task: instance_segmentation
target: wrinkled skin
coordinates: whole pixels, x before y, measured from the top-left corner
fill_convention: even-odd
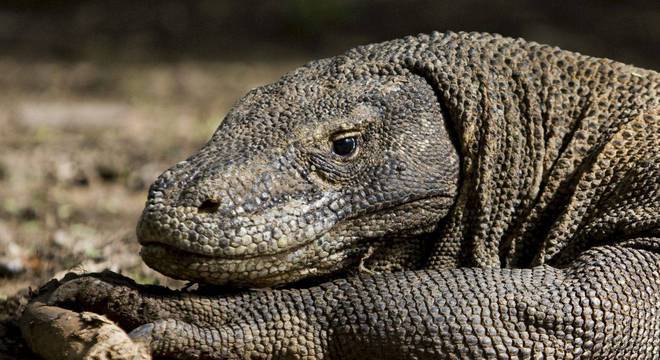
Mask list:
[[[247,96],[236,105],[210,141],[199,153],[164,173],[152,187],[138,230],[145,262],[170,276],[223,286],[181,292],[139,285],[111,273],[68,278],[43,288],[23,316],[22,331],[29,343],[47,334],[48,319],[85,310],[106,315],[129,333],[135,344],[148,347],[154,355],[178,358],[566,358],[620,358],[653,359],[660,357],[660,121],[658,115],[658,73],[602,59],[592,58],[542,45],[486,34],[431,34],[357,48],[339,57],[312,63]],[[356,139],[356,150],[342,157],[335,141],[348,137]],[[227,293],[231,287],[287,285],[286,289]],[[309,286],[293,282],[310,277],[326,283]],[[64,351],[48,348],[40,352],[53,359]],[[77,332],[51,332],[63,341]],[[339,280],[337,271],[358,273]],[[107,354],[121,354],[115,346]]]
[[[198,153],[164,173],[151,187],[147,204],[138,227],[138,236],[143,247],[142,256],[148,265],[169,276],[220,285],[268,286],[292,282],[306,277],[326,275],[357,266],[371,248],[371,266],[375,268],[419,268],[421,254],[429,248],[417,235],[432,232],[449,210],[457,191],[459,159],[446,130],[441,111],[431,86],[422,77],[401,75],[353,79],[337,78],[332,61],[321,61],[311,70],[296,71],[274,84],[252,91],[235,106],[211,139]],[[332,152],[332,140],[348,136],[355,138],[357,145],[354,155],[341,156]],[[394,220],[404,215],[405,221]]]

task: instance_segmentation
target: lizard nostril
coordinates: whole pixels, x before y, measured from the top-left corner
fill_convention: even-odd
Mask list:
[[[220,205],[220,201],[214,198],[210,198],[202,202],[202,203],[198,208],[199,212],[209,213],[216,212],[218,209]]]

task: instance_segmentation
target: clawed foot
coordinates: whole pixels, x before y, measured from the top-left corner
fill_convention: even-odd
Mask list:
[[[170,351],[186,351],[186,357],[203,355],[204,348],[198,342],[199,336],[214,338],[211,330],[206,330],[198,325],[191,325],[187,321],[208,325],[209,320],[221,321],[222,315],[210,313],[211,308],[196,305],[210,300],[203,297],[153,286],[138,285],[132,280],[111,272],[80,276],[69,273],[62,281],[53,280],[39,289],[20,319],[21,331],[29,346],[37,353],[47,359],[73,359],[94,358],[129,359],[149,359],[150,353],[167,355]],[[223,310],[221,305],[217,310]]]
[[[312,351],[318,344],[318,337],[309,324],[298,316],[289,292],[251,292],[229,297],[219,295],[209,296],[151,286],[139,285],[129,279],[110,272],[80,276],[68,275],[61,281],[53,280],[38,291],[20,319],[21,330],[29,346],[45,359],[79,359],[88,358],[123,359],[147,359],[151,356],[182,359],[219,358],[250,358],[278,354],[285,356],[295,353]],[[273,302],[282,307],[272,314]]]
[[[98,358],[115,359],[150,359],[149,351],[145,344],[133,341],[123,330],[105,317],[91,312],[83,312],[79,313],[59,307],[52,306],[36,301],[29,305],[23,314],[20,322],[21,330],[26,341],[33,351],[46,359],[94,359]]]
[[[150,359],[148,350],[144,344],[132,341],[124,330],[106,317],[99,315],[105,313],[121,320],[121,310],[116,301],[108,301],[115,295],[125,295],[128,303],[137,287],[134,282],[113,273],[107,272],[83,277],[69,273],[62,281],[53,280],[40,288],[24,312],[20,320],[20,327],[26,341],[32,350],[46,359],[80,359],[89,358]],[[125,324],[130,325],[141,320],[135,316],[122,319]]]

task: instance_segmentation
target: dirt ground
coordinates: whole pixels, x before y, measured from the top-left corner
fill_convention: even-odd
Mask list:
[[[103,64],[51,62],[24,63],[16,60],[0,58],[0,209],[0,338],[8,339],[16,334],[16,328],[7,320],[14,316],[28,288],[36,288],[52,277],[60,277],[68,271],[93,272],[108,269],[122,273],[142,283],[155,283],[178,288],[182,283],[165,277],[146,267],[141,261],[134,231],[150,183],[165,169],[195,152],[210,136],[232,104],[249,89],[271,81],[305,61],[301,60],[234,62],[182,62],[165,64],[135,63],[111,63]]]

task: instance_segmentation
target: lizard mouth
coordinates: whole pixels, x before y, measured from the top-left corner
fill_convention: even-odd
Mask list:
[[[147,265],[164,274],[175,278],[219,285],[252,286],[270,286],[316,276],[324,275],[343,268],[348,264],[357,261],[371,241],[369,235],[357,235],[347,236],[344,240],[338,239],[330,231],[326,230],[311,237],[270,252],[250,252],[239,254],[216,253],[204,251],[195,247],[180,247],[169,244],[167,239],[155,238],[153,232],[149,236],[139,237],[142,248],[140,254]],[[411,206],[430,208],[432,212],[437,212],[439,208],[446,208],[446,204],[451,198],[443,194],[410,200],[393,206],[382,207],[373,211],[366,211],[353,217],[347,217],[332,224],[331,228],[338,226],[343,227],[359,218],[370,222],[369,217],[398,212]]]
[[[273,286],[329,273],[337,269],[341,269],[346,263],[352,261],[354,252],[359,250],[345,244],[326,257],[319,256],[314,246],[310,246],[311,242],[277,254],[258,256],[234,258],[220,258],[212,256],[194,253],[158,243],[152,243],[142,246],[141,255],[146,264],[165,275],[178,279],[218,285],[229,285],[233,287],[260,287]]]
[[[266,250],[250,251],[239,253],[228,251],[219,246],[212,247],[202,246],[192,241],[182,242],[175,236],[170,236],[169,231],[163,233],[159,231],[144,231],[143,222],[138,227],[138,240],[144,249],[157,247],[165,251],[177,254],[182,257],[189,256],[204,258],[222,259],[229,261],[276,257],[291,253],[309,245],[325,235],[331,228],[356,219],[372,217],[404,210],[410,207],[425,207],[432,208],[437,206],[446,207],[446,203],[451,197],[443,193],[412,199],[406,201],[388,205],[365,211],[361,211],[325,224],[324,228],[317,232],[312,236],[303,233],[301,229],[296,233],[287,234],[295,241],[285,241],[286,245],[278,248],[270,248]],[[176,240],[180,244],[173,244],[172,239]],[[270,242],[276,242],[273,238]]]
[[[197,252],[193,250],[184,249],[161,242],[155,241],[146,241],[141,243],[142,248],[141,252],[150,249],[160,249],[159,251],[167,252],[182,258],[189,257],[193,257],[219,260],[220,259],[228,261],[237,261],[281,256],[303,247],[315,240],[314,238],[308,242],[294,245],[276,252],[265,254],[234,254],[218,256],[205,253]]]

